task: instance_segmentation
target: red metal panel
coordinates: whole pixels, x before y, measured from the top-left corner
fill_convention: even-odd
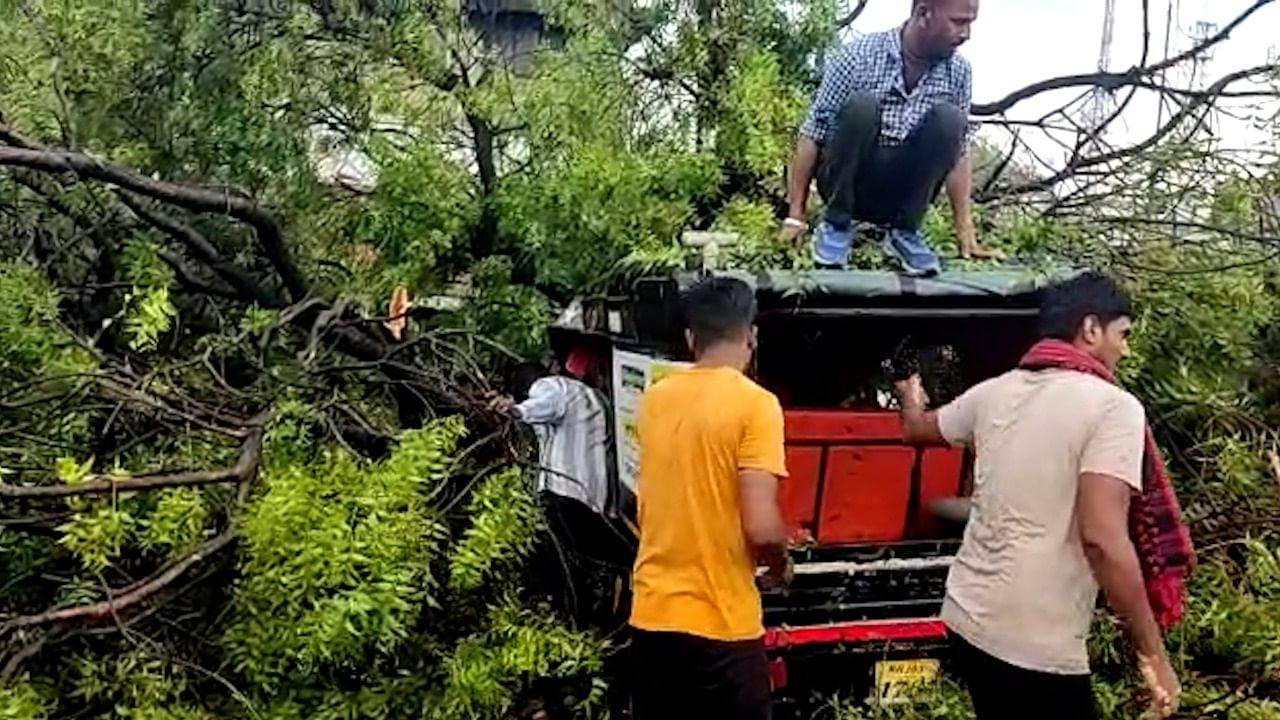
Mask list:
[[[864,621],[792,628],[771,628],[766,630],[764,642],[767,649],[780,649],[805,645],[862,642],[877,642],[940,639],[947,637],[947,631],[943,622],[935,618],[917,619]]]
[[[798,543],[812,537],[815,521],[819,476],[821,469],[823,447],[788,447],[786,451],[786,459],[789,476],[780,483],[779,494],[779,505],[789,530],[790,537]]]
[[[785,689],[788,683],[788,671],[785,660],[781,658],[772,658],[769,663],[769,676],[772,691],[779,691]]]
[[[891,441],[902,441],[900,420],[897,413],[890,411],[867,411],[789,410],[785,413],[786,440],[790,442]]]
[[[895,542],[903,539],[911,489],[911,476],[916,454],[913,448],[897,446],[867,446],[863,447],[832,447],[828,452],[818,534],[819,543]]]
[[[921,461],[921,480],[919,513],[917,519],[922,532],[930,536],[937,536],[942,530],[941,525],[929,509],[929,505],[935,500],[958,496],[961,484],[961,475],[963,468],[964,451],[956,448],[928,448],[923,450]]]

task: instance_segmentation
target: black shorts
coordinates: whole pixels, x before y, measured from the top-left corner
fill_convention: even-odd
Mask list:
[[[631,670],[633,720],[770,720],[772,713],[771,690],[766,656],[762,640],[739,642],[721,642],[684,634],[634,630],[631,648]]]
[[[1023,720],[1029,718],[1040,720],[1095,720],[1098,716],[1089,675],[1060,675],[1023,669],[1007,663],[983,652],[952,632],[951,637],[955,670],[966,686],[972,699],[977,720]]]

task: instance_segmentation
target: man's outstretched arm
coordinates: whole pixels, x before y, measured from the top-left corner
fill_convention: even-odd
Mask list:
[[[997,259],[1003,256],[999,251],[980,245],[977,240],[972,211],[972,163],[969,152],[964,152],[946,178],[946,190],[953,214],[954,225],[961,256],[966,258]]]
[[[903,435],[903,440],[909,443],[929,444],[946,442],[941,430],[936,412],[927,409],[928,399],[923,387],[919,374],[895,384],[895,390],[899,400]]]
[[[526,400],[513,406],[512,413],[515,418],[531,425],[552,425],[560,423],[565,417],[570,399],[561,383],[544,381],[534,382]]]
[[[767,568],[766,584],[771,587],[783,586],[789,582],[791,565],[787,549],[787,529],[778,505],[778,478],[769,471],[745,469],[738,473],[741,518],[744,537]]]
[[[789,171],[788,184],[789,218],[805,222],[807,215],[807,207],[810,190],[818,162],[820,147],[815,140],[801,133],[798,138]]]
[[[1160,630],[1151,607],[1138,554],[1130,535],[1129,518],[1131,495],[1142,488],[1143,459],[1145,452],[1145,414],[1140,403],[1131,397],[1111,404],[1098,420],[1080,455],[1079,483],[1075,511],[1078,530],[1084,552],[1095,577],[1111,606],[1126,626],[1139,660],[1139,668],[1152,694],[1154,717],[1168,718],[1176,709],[1180,690],[1164,646]]]
[[[837,115],[852,93],[854,73],[851,64],[854,60],[847,49],[829,58],[824,67],[822,80],[815,96],[807,118],[799,132],[788,175],[789,222],[784,224],[781,235],[783,240],[794,241],[807,230],[806,222],[810,189],[817,170],[821,148],[829,136]]]
[[[1161,633],[1148,599],[1137,551],[1129,535],[1128,517],[1131,487],[1122,480],[1104,474],[1085,472],[1080,476],[1076,509],[1079,531],[1085,555],[1096,579],[1110,605],[1124,624],[1138,657],[1139,668],[1152,695],[1154,715],[1159,718],[1169,717],[1177,708],[1180,688],[1166,651]]]

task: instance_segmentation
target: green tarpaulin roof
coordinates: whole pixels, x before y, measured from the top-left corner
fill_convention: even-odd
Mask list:
[[[809,271],[775,270],[753,273],[732,270],[720,271],[715,275],[741,278],[753,286],[758,292],[788,296],[803,295],[849,297],[896,297],[909,296],[942,298],[949,297],[1013,297],[1031,294],[1048,284],[1078,274],[1077,269],[1037,270],[1004,267],[987,270],[966,270],[946,271],[932,278],[913,278],[887,271],[859,270],[815,270]],[[686,273],[678,276],[679,285],[685,287],[698,280],[698,273]]]

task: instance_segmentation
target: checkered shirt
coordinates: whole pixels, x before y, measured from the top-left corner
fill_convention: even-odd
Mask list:
[[[968,61],[956,54],[931,66],[910,93],[905,88],[900,28],[863,35],[828,56],[821,84],[801,133],[823,145],[833,132],[836,116],[854,93],[870,93],[881,99],[880,145],[901,145],[934,105],[941,102],[952,103],[968,116],[971,103],[972,72]],[[969,130],[970,137],[975,127],[971,124]]]

